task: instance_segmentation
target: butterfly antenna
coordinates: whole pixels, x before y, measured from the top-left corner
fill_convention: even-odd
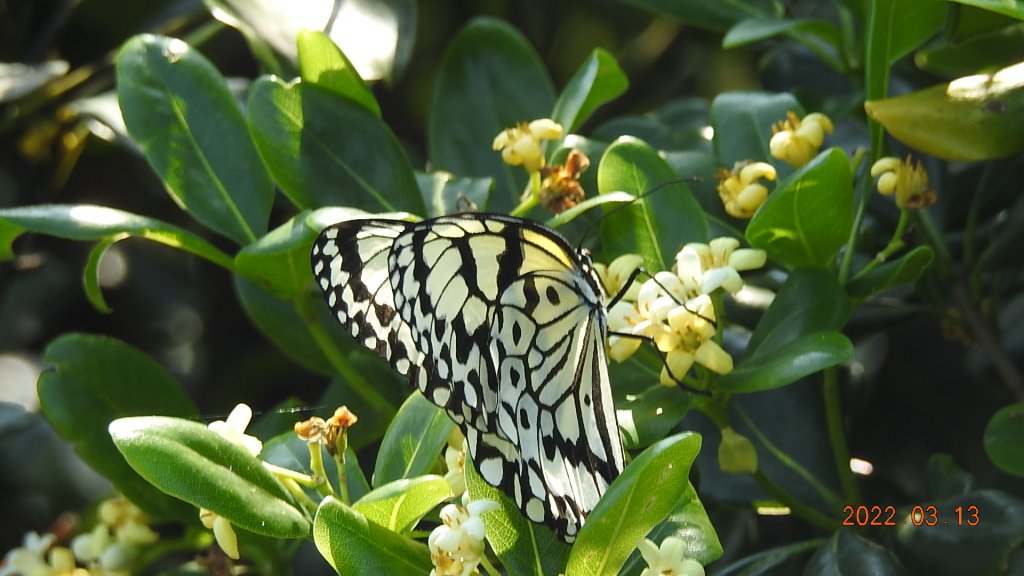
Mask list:
[[[622,203],[603,214],[586,229],[576,249],[580,249],[586,239],[603,220],[619,211],[632,206],[634,202],[641,200],[669,186],[677,184],[681,184],[689,182],[702,182],[702,179],[695,177],[688,178],[679,178],[665,181],[633,198],[632,201]]]

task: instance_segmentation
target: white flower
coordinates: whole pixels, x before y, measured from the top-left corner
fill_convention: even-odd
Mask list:
[[[477,567],[484,552],[485,526],[481,517],[484,513],[498,509],[497,502],[489,500],[477,500],[468,503],[465,507],[455,504],[445,505],[440,514],[443,524],[434,529],[428,538],[428,543],[434,568],[431,574],[435,576],[467,576]]]
[[[22,546],[11,550],[5,555],[3,564],[0,568],[0,576],[50,576],[56,573],[54,569],[43,557],[57,538],[51,534],[40,535],[35,532],[25,532]]]
[[[465,466],[466,446],[463,442],[462,448],[458,449],[451,446],[446,446],[445,457],[447,471],[444,478],[449,485],[454,495],[466,493],[465,472]]]
[[[607,266],[600,263],[594,263],[594,268],[603,285],[606,295],[610,298],[616,297],[626,287],[625,283],[630,280],[635,271],[643,264],[643,257],[637,254],[625,254],[616,258]],[[626,300],[635,301],[640,288],[640,282],[632,281],[622,299]]]
[[[684,268],[693,269],[693,259],[699,260],[701,272],[700,281],[700,294],[710,294],[720,287],[731,293],[736,293],[744,286],[739,272],[759,268],[765,264],[767,256],[765,251],[757,249],[739,249],[740,241],[731,237],[721,237],[711,240],[708,244],[696,243],[687,244],[677,255],[677,273],[682,276]]]
[[[669,537],[662,541],[660,548],[651,540],[645,539],[638,544],[638,549],[649,566],[641,572],[641,576],[704,576],[705,572],[702,565],[695,560],[684,558],[685,544],[681,539],[674,537]]]
[[[206,528],[212,529],[217,543],[228,557],[236,560],[240,557],[238,548],[237,537],[230,522],[226,519],[207,509],[200,509],[199,515],[201,521]]]
[[[209,429],[217,433],[226,439],[244,448],[253,456],[257,456],[262,449],[262,444],[259,439],[244,433],[252,418],[252,409],[245,404],[238,404],[232,411],[225,421],[214,421],[209,424]]]

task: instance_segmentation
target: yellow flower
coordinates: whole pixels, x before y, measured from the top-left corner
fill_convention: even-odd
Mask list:
[[[637,254],[625,254],[616,258],[607,266],[601,263],[594,263],[593,267],[601,281],[606,294],[610,298],[615,298],[625,287],[626,282],[631,280],[632,275],[643,264],[643,257]],[[628,291],[623,295],[623,299],[635,301],[640,289],[641,282],[633,281],[628,287]]]
[[[495,137],[492,146],[493,150],[500,150],[504,162],[512,166],[523,165],[526,170],[531,173],[538,172],[544,165],[544,159],[541,147],[541,141],[559,138],[563,132],[562,126],[550,119],[545,118],[526,123],[521,123],[514,127],[504,130]]]
[[[884,157],[875,162],[870,171],[872,177],[878,177],[877,187],[879,192],[884,195],[891,195],[895,193],[895,204],[902,209],[918,209],[928,207],[936,201],[936,195],[934,189],[929,186],[927,173],[920,162],[915,163],[909,155],[903,162],[894,157]]]
[[[818,113],[810,113],[801,120],[793,112],[789,112],[786,119],[772,126],[773,135],[769,144],[771,156],[777,159],[782,160],[794,167],[800,167],[808,163],[821,147],[825,133],[832,133],[834,129],[831,120],[825,115]]]
[[[240,558],[236,533],[234,532],[233,527],[228,520],[207,509],[200,509],[199,515],[202,523],[207,529],[212,529],[216,541],[219,546],[228,557],[236,560]]]
[[[641,572],[641,576],[705,576],[704,567],[696,560],[685,558],[686,545],[684,541],[675,537],[667,537],[662,542],[660,547],[651,540],[645,539],[640,542],[638,549],[648,566]]]
[[[709,297],[703,295],[682,306],[677,306],[668,312],[665,324],[653,329],[649,333],[654,339],[659,350],[666,353],[665,362],[660,378],[661,383],[665,385],[673,385],[683,378],[695,362],[719,374],[731,372],[733,365],[731,356],[719,346],[714,339],[716,328],[714,307]]]
[[[774,167],[764,162],[737,162],[732,171],[720,169],[716,176],[719,181],[717,189],[726,211],[730,215],[737,218],[749,219],[766,199],[769,190],[758,181],[763,178],[769,181],[774,181],[776,177],[776,171]]]

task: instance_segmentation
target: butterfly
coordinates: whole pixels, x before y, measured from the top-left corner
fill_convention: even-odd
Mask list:
[[[415,222],[378,218],[345,220],[325,228],[314,243],[311,258],[315,279],[335,317],[361,345],[382,357],[462,428],[470,456],[482,479],[509,495],[529,520],[550,526],[564,541],[572,542],[586,518],[625,464],[610,388],[605,345],[607,328],[604,290],[587,251],[573,248],[561,234],[531,221],[496,214],[462,213]]]

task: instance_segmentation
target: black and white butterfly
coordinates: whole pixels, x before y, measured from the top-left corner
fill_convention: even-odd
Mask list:
[[[623,469],[623,454],[609,383],[605,345],[607,329],[604,291],[586,250],[576,250],[558,233],[530,221],[501,215],[470,213],[439,217],[417,223],[377,218],[347,220],[325,228],[312,248],[312,270],[331,310],[359,343],[384,358],[457,423],[465,434],[471,459],[483,479],[512,497],[529,520],[551,526],[565,541],[571,541],[608,486]]]

